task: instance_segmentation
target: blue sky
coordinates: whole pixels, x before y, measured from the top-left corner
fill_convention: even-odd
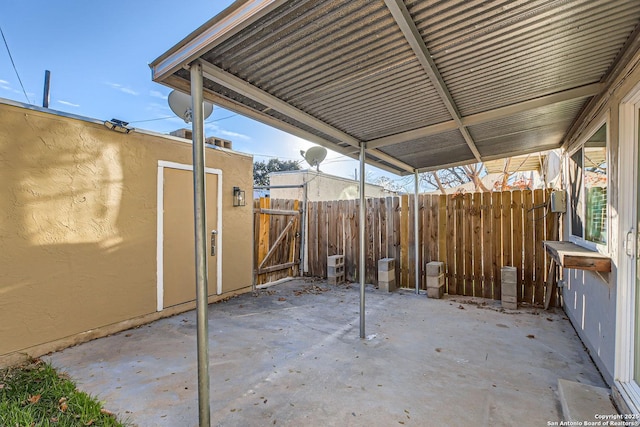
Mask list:
[[[188,125],[173,115],[165,101],[170,89],[151,81],[151,74],[148,64],[227,6],[231,4],[232,0],[190,0],[186,2],[159,0],[114,0],[107,2],[72,0],[61,2],[46,0],[3,1],[0,23],[28,98],[28,103],[41,105],[45,69],[52,71],[50,108],[102,120],[115,118],[130,122],[132,126],[165,133]],[[206,126],[207,136],[216,136],[232,140],[236,150],[254,154],[256,160],[264,160],[271,156],[286,159],[301,160],[299,150],[310,148],[313,144],[247,118],[216,107]],[[4,44],[0,41],[0,97],[27,103]],[[331,152],[320,169],[325,172],[352,178],[358,162]],[[382,175],[403,181],[404,180],[367,165],[369,180]]]

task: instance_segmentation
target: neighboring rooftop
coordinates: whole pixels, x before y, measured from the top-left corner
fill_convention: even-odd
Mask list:
[[[351,200],[359,198],[359,181],[324,173],[320,171],[310,170],[295,170],[289,171],[273,172],[269,174],[271,186],[300,186],[306,183],[307,187],[307,191],[306,196],[308,201]],[[270,197],[276,199],[290,199],[303,200],[305,196],[303,188],[270,188]],[[372,197],[377,198],[396,195],[395,192],[387,190],[383,186],[367,183],[365,185],[365,197]]]

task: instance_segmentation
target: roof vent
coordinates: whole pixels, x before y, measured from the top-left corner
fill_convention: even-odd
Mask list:
[[[232,141],[215,137],[210,137],[205,140],[206,143],[230,150],[232,149]]]

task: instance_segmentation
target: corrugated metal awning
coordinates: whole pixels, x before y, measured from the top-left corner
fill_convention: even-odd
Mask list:
[[[203,65],[205,98],[225,108],[253,118],[357,159],[360,143],[366,146],[368,163],[396,173],[403,174],[557,148],[589,99],[599,93],[625,51],[639,47],[640,2],[636,0],[439,0],[239,0],[152,63],[153,80],[189,93],[190,81],[189,64],[198,61]]]

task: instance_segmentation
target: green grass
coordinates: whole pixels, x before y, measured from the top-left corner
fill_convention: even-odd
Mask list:
[[[51,365],[37,359],[17,367],[0,370],[0,427],[45,426],[93,426],[122,427],[126,426],[121,422],[110,412],[104,409],[99,401],[86,393],[79,391],[71,380],[63,373],[58,373]]]

